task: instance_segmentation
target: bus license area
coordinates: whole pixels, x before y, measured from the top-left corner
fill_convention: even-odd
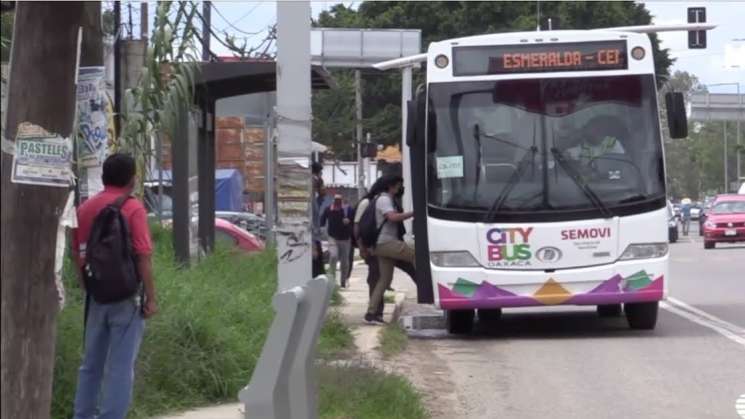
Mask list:
[[[579,51],[551,52],[519,53],[505,53],[502,57],[502,67],[506,69],[536,69],[582,67],[596,65],[618,65],[621,61],[621,51],[618,49],[601,49],[594,53],[584,55]]]

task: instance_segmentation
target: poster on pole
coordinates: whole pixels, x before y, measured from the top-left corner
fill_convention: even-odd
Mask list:
[[[19,125],[15,143],[15,151],[12,166],[11,183],[59,187],[69,187],[72,179],[71,165],[72,157],[72,145],[70,140],[49,132],[37,125],[26,122]]]
[[[109,130],[109,118],[107,114],[108,98],[106,94],[105,67],[101,66],[94,67],[81,67],[79,71],[77,90],[77,106],[79,142],[78,159],[80,167],[94,167],[102,165],[106,156]]]

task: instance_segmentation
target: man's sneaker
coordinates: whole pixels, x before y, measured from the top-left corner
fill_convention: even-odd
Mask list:
[[[364,319],[367,323],[374,324],[386,324],[386,323],[383,318],[382,315],[374,315],[369,313],[365,313]]]

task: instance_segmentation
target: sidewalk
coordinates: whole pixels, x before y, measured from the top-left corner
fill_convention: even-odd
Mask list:
[[[331,307],[330,310],[335,309],[339,311],[352,331],[359,356],[367,362],[374,364],[381,359],[377,349],[379,332],[382,326],[366,324],[363,317],[368,305],[367,266],[361,261],[356,260],[348,288],[339,288],[344,301],[341,307]],[[385,293],[393,296],[395,303],[386,303],[384,314],[386,322],[396,321],[401,312],[405,298],[416,298],[416,288],[413,282],[406,274],[396,268],[392,287],[396,289],[394,293]],[[157,417],[157,419],[243,419],[243,405],[239,403],[229,403],[221,405],[197,409],[186,412]],[[251,377],[246,377],[247,384]]]

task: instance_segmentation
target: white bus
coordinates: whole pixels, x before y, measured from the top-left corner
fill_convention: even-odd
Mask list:
[[[665,172],[652,48],[647,34],[594,30],[495,34],[447,40],[430,44],[426,60],[426,86],[409,105],[407,142],[411,148],[412,181],[419,294],[420,302],[433,302],[445,311],[450,333],[470,332],[476,314],[483,323],[499,318],[503,308],[562,305],[594,305],[601,316],[619,316],[623,308],[631,328],[653,329],[656,322],[659,301],[665,298],[668,278],[668,244]],[[679,93],[666,96],[672,138],[686,136],[685,106]]]

